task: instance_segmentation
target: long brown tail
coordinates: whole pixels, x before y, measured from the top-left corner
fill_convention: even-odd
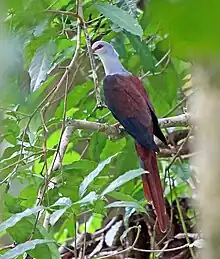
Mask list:
[[[136,145],[135,143],[137,153],[141,161],[142,166],[145,170],[149,172],[150,173],[145,174],[142,176],[143,186],[144,193],[147,200],[152,202],[153,205],[155,210],[158,221],[160,231],[162,232],[166,232],[167,231],[168,223],[168,216],[166,212],[165,201],[163,195],[163,190],[160,179],[156,156],[155,152],[153,152],[143,147],[136,143]]]

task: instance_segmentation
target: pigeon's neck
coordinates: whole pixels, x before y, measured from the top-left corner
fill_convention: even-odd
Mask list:
[[[108,75],[120,74],[123,75],[131,75],[123,66],[117,56],[111,57],[101,56],[100,58],[102,62],[104,67],[106,77]]]

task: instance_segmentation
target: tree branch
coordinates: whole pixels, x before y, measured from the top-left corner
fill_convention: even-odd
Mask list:
[[[59,151],[59,155],[57,156],[53,166],[52,171],[54,171],[60,168],[61,167],[61,163],[67,147],[74,131],[77,129],[89,130],[95,132],[102,132],[106,134],[106,135],[115,139],[121,138],[123,137],[125,133],[122,127],[120,130],[118,127],[112,126],[105,124],[94,122],[82,120],[72,120],[68,122],[63,134]],[[187,126],[189,123],[189,119],[190,117],[188,113],[184,114],[182,114],[177,116],[165,118],[162,118],[158,120],[161,128],[164,128],[178,126]]]

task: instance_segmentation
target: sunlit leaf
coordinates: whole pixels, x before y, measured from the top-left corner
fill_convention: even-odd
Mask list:
[[[12,216],[8,219],[0,224],[0,232],[1,232],[13,226],[23,218],[29,216],[38,212],[44,209],[44,207],[42,206],[38,206],[36,207],[29,209],[31,208],[29,208],[24,211],[20,213],[18,213]]]
[[[58,200],[52,205],[50,206],[67,206],[67,207],[71,206],[72,202],[70,198],[64,197],[63,197]]]
[[[116,207],[114,208],[123,207],[127,207],[136,209],[138,211],[146,213],[146,212],[145,208],[140,205],[139,203],[135,202],[119,201],[118,202],[114,202],[107,205],[106,208],[111,208]]]
[[[39,88],[41,84],[45,81],[47,73],[52,63],[54,50],[54,44],[53,42],[49,42],[47,45],[42,47],[38,49],[32,61],[29,69],[29,73],[31,78],[31,87],[32,91],[33,91]]]
[[[53,240],[53,238],[39,222],[36,225],[36,217],[32,215],[33,216],[26,217],[21,220],[15,225],[7,230],[7,231],[16,243],[23,243],[27,241],[30,237],[33,234],[32,239],[40,239]],[[44,258],[51,259],[56,259],[60,258],[60,255],[58,251],[57,247],[55,243],[45,243],[35,247],[27,253],[34,258],[41,258],[44,254]],[[33,232],[33,227],[35,230],[34,235]]]
[[[79,191],[81,197],[83,196],[87,189],[89,185],[99,174],[104,168],[105,166],[111,162],[112,158],[116,157],[118,154],[117,152],[116,154],[99,163],[98,167],[89,174],[83,181],[80,186]]]
[[[26,242],[22,244],[17,245],[16,247],[11,250],[7,252],[3,255],[0,256],[1,259],[6,259],[11,258],[11,259],[23,254],[25,252],[34,249],[36,245],[47,243],[51,243],[55,242],[53,240],[41,239],[34,239],[36,240],[31,240]]]
[[[90,204],[94,202],[94,201],[98,199],[99,195],[96,194],[96,192],[91,192],[82,199],[74,203],[75,204],[82,204],[82,205],[86,204]]]
[[[63,197],[58,200],[52,205],[51,206],[51,207],[60,206],[64,207],[64,208],[56,210],[50,215],[50,224],[53,225],[54,225],[65,212],[72,204],[72,203],[71,199],[66,197]]]
[[[137,177],[142,175],[143,174],[147,172],[142,169],[136,169],[138,170],[133,170],[129,171],[124,174],[120,176],[116,179],[103,191],[101,195],[103,195],[103,196],[119,187],[125,183]]]
[[[64,207],[64,208],[54,211],[50,216],[50,224],[53,226],[60,218],[66,211],[68,208],[69,207]]]

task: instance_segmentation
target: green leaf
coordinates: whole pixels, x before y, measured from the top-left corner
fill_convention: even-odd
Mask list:
[[[136,200],[131,196],[123,193],[121,192],[113,191],[107,195],[109,195],[109,196],[114,198],[115,199],[123,201],[128,201],[137,202],[137,200]]]
[[[99,199],[95,201],[94,204],[93,211],[96,213],[105,215],[104,214],[106,213],[105,202],[101,199]]]
[[[94,161],[100,161],[100,156],[102,153],[102,151],[106,144],[107,139],[105,135],[102,133],[98,132],[94,134],[93,134],[92,138],[91,136],[90,144],[89,148],[88,153],[89,158]]]
[[[90,204],[92,203],[99,198],[99,195],[95,194],[97,193],[93,191],[94,192],[91,192],[82,199],[74,203],[75,204]]]
[[[100,159],[102,160],[106,159],[111,156],[115,154],[117,152],[121,152],[125,146],[126,144],[126,140],[127,139],[124,138],[120,139],[116,141],[107,140],[105,146],[102,151],[100,155]]]
[[[190,167],[188,163],[181,163],[183,162],[179,163],[177,162],[176,164],[172,165],[172,170],[179,178],[185,182],[187,182],[187,181],[191,176],[191,172]]]
[[[104,168],[105,166],[111,162],[112,158],[116,157],[119,153],[116,153],[116,154],[99,163],[98,167],[89,174],[83,181],[80,186],[79,191],[80,197],[82,197],[86,191],[89,185],[99,174]]]
[[[4,219],[5,205],[4,207],[5,202],[5,198],[7,191],[8,186],[7,183],[4,183],[0,185],[0,221],[1,223]]]
[[[65,212],[72,204],[72,203],[71,199],[66,197],[63,197],[59,199],[52,205],[51,206],[51,207],[58,206],[64,206],[64,208],[60,209],[57,210],[53,212],[50,216],[50,224],[53,225],[54,225]]]
[[[133,169],[137,169],[139,167],[138,162],[138,158],[135,154],[135,149],[133,139],[129,136],[125,138],[126,140],[126,144],[122,150],[120,151],[122,151],[117,159],[116,164],[116,176],[122,175],[124,173],[128,171]]]
[[[22,244],[17,245],[15,248],[5,253],[4,255],[0,256],[0,259],[11,259],[23,254],[25,252],[34,249],[36,245],[40,244],[56,242],[54,240],[40,239],[36,239],[34,240],[28,241]]]
[[[53,238],[39,222],[36,225],[36,217],[32,215],[33,216],[26,217],[24,218],[20,221],[14,226],[8,229],[7,231],[16,243],[23,243],[27,241],[25,240],[28,240],[32,234],[33,228],[35,228],[35,231],[33,236],[33,240],[38,239],[46,239],[53,240]],[[35,249],[29,251],[28,254],[34,258],[42,258],[42,254],[45,259],[56,259],[60,258],[60,255],[58,251],[57,247],[55,243],[48,243],[44,244],[39,245],[41,246],[36,246]]]
[[[87,174],[93,170],[97,167],[97,163],[95,161],[89,160],[80,159],[80,160],[70,164],[66,165],[63,166],[63,171],[69,173],[74,174],[72,175],[78,174],[82,175]]]
[[[215,0],[211,2],[203,0],[185,1],[166,1],[157,0],[153,1],[150,1],[148,7],[150,11],[148,12],[153,13],[152,19],[153,17],[154,22],[162,24],[165,31],[169,33],[169,40],[171,44],[173,53],[180,57],[196,58],[200,56],[209,55],[207,56],[219,54],[220,36],[217,32],[219,25],[219,1]],[[199,14],[197,12],[199,6]]]
[[[153,71],[156,63],[157,62],[156,60],[150,51],[148,45],[142,41],[141,41],[139,37],[136,36],[129,33],[127,33],[127,36],[131,44],[138,55],[138,56],[142,57],[144,57],[139,60],[141,61],[144,71],[144,72]]]
[[[103,217],[102,215],[93,213],[89,219],[88,219],[86,223],[86,227],[85,228],[85,223],[80,224],[79,228],[79,232],[85,232],[85,229],[87,233],[93,233],[98,230],[102,228],[103,222]]]
[[[121,9],[116,6],[111,5],[107,3],[98,3],[100,4],[95,4],[95,6],[98,10],[100,12],[106,17],[116,24],[122,28],[135,35],[138,35],[142,39],[143,31],[137,20],[130,14],[127,12]]]
[[[70,207],[72,203],[71,199],[66,197],[63,197],[58,200],[52,205],[51,204],[51,208],[53,206],[61,206]]]
[[[6,148],[4,151],[3,155],[2,155],[1,159],[7,159],[8,158],[15,153],[20,150],[21,146],[20,145],[16,145],[16,146]]]
[[[161,116],[165,114],[167,112],[176,104],[178,95],[177,95],[179,87],[182,83],[177,72],[172,64],[168,65],[165,72],[159,75],[150,77],[148,79],[147,89],[149,93],[151,101],[153,104],[157,113],[157,116]]]
[[[42,82],[44,82],[46,78],[47,73],[52,63],[54,51],[54,42],[52,41],[50,41],[47,45],[42,47],[38,49],[31,63],[29,70],[30,75],[31,79],[31,87],[32,91],[36,90],[37,89],[41,86]]]
[[[142,169],[138,169],[136,170],[131,170],[120,176],[116,179],[103,191],[101,195],[103,196],[110,192],[111,192],[120,186],[129,181],[147,172]]]
[[[135,202],[117,201],[119,202],[114,202],[107,205],[106,208],[119,207],[128,207],[136,209],[138,211],[146,213],[146,212],[145,208],[140,205],[139,203]]]
[[[44,209],[44,207],[42,206],[38,206],[36,207],[29,209],[31,208],[29,208],[24,211],[20,213],[18,213],[12,216],[8,219],[0,224],[0,232],[1,232],[13,226],[23,218],[31,215],[40,211]]]
[[[134,16],[136,15],[137,11],[137,4],[136,0],[125,0],[123,1],[122,2],[121,9],[122,7],[122,9],[127,11]]]
[[[53,226],[60,218],[66,211],[68,208],[69,207],[64,207],[64,208],[57,210],[50,215],[50,224]]]
[[[8,118],[5,119],[1,122],[3,126],[3,133],[5,136],[6,140],[10,143],[15,145],[16,143],[16,138],[19,134],[20,133],[20,129],[16,120]]]

